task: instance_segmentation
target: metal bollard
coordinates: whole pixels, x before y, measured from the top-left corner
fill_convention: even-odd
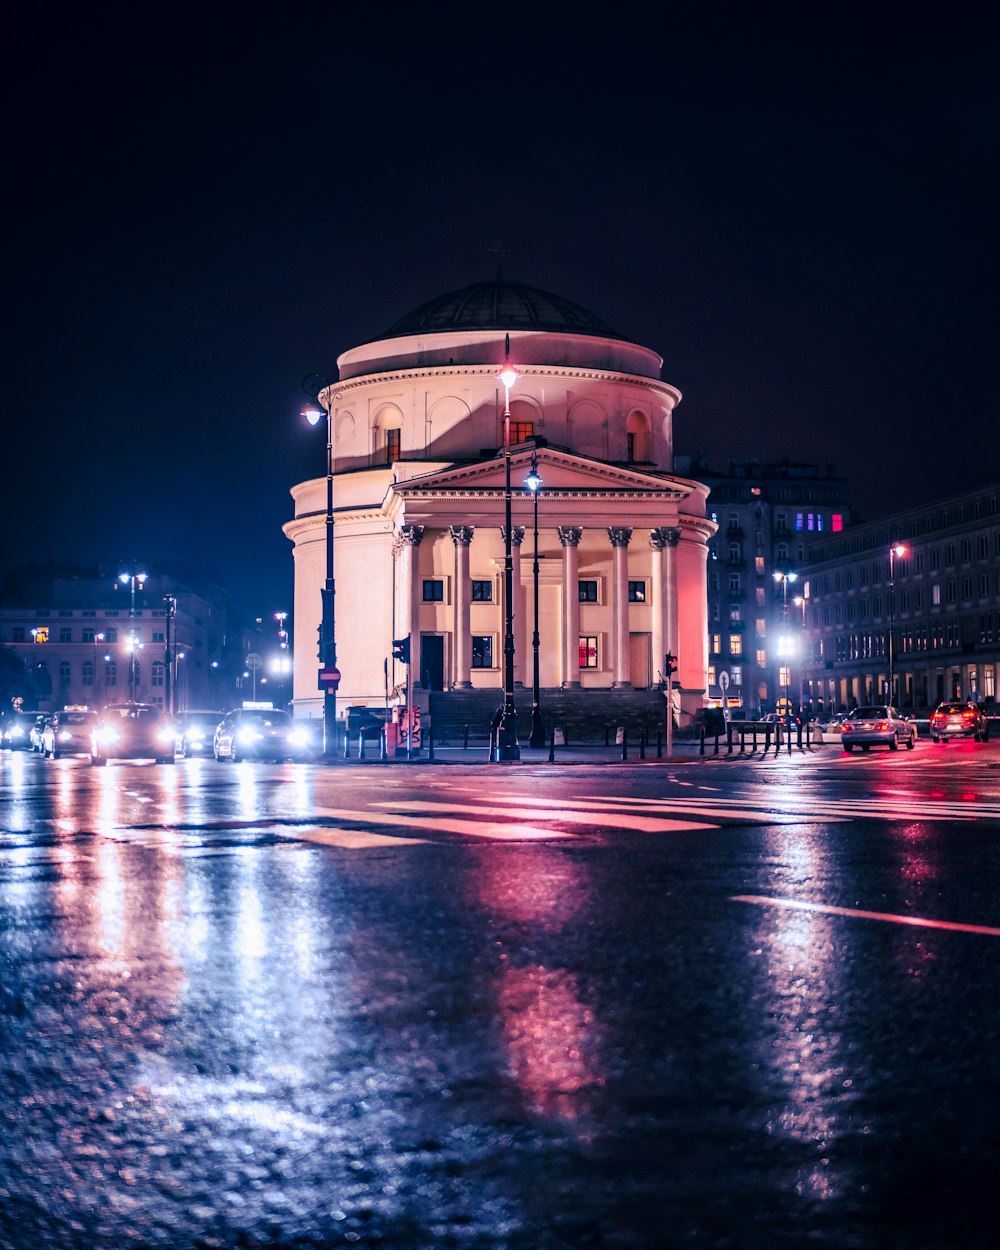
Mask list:
[[[717,731],[714,740],[714,748],[713,755],[719,755],[720,751],[719,742],[719,735]]]
[[[555,762],[555,727],[551,731],[548,758],[548,762],[551,763]]]
[[[699,737],[700,738],[699,745],[699,756],[705,756],[705,734],[704,727],[701,727]]]
[[[727,755],[731,755],[733,752],[733,740],[732,725],[727,723]]]
[[[643,760],[646,758],[646,731],[644,725],[640,731],[639,754],[639,758]]]
[[[604,730],[604,746],[607,747],[609,746],[609,726],[605,723]]]
[[[623,729],[622,740],[621,759],[624,761],[628,759],[628,747],[627,730]]]
[[[358,758],[362,761],[366,759],[365,748],[365,739],[363,730],[359,730],[358,741]]]
[[[468,749],[469,726],[467,723],[464,725],[463,746],[463,751]]]
[[[349,733],[345,723],[344,738],[344,753],[343,758],[346,760],[351,759],[349,745]]]
[[[662,731],[658,730],[657,735],[656,758],[661,760],[662,756]]]
[[[434,745],[433,726],[429,725],[427,730],[428,750],[428,762],[434,762]]]

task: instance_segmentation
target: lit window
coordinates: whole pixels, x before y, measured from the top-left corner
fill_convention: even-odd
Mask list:
[[[579,636],[579,668],[584,669],[598,669],[598,636]]]
[[[628,583],[628,601],[634,603],[646,603],[646,584],[644,580],[630,580]]]
[[[386,430],[386,463],[391,464],[400,458],[401,448],[401,430],[398,428]]]
[[[523,442],[533,438],[533,434],[534,426],[532,421],[516,420],[511,420],[510,425],[510,441],[512,445]]]
[[[842,514],[832,514],[831,519],[831,530],[834,532],[840,532],[843,528],[843,518]]]
[[[738,634],[731,634],[729,637],[729,650],[731,655],[742,655],[742,635]]]

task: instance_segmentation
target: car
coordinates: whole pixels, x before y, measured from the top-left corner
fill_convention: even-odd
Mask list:
[[[947,742],[949,737],[972,737],[975,742],[988,742],[989,732],[989,724],[981,708],[973,701],[950,701],[939,703],[930,720],[930,735],[933,742]]]
[[[316,739],[305,722],[296,722],[287,712],[271,708],[238,708],[226,714],[215,730],[213,742],[213,756],[218,761],[226,759],[236,762],[246,758],[284,760],[289,759],[312,759],[316,752]]]
[[[90,754],[92,730],[98,718],[98,713],[88,708],[65,708],[53,714],[44,728],[42,736],[42,753],[46,758],[57,759],[62,755],[77,754]]]
[[[42,713],[36,715],[28,733],[30,747],[33,752],[42,753],[43,749],[43,736],[45,729],[51,718],[52,713]]]
[[[137,759],[152,758],[158,763],[173,763],[175,759],[176,729],[157,705],[131,702],[104,707],[91,728],[91,765],[105,765],[109,759]]]
[[[225,717],[225,711],[197,709],[181,712],[175,715],[174,720],[177,733],[177,745],[179,753],[186,757],[202,754],[212,754],[215,729]]]
[[[8,749],[14,749],[27,750],[31,749],[30,733],[39,713],[17,710],[10,713],[5,717],[3,727],[3,746]]]
[[[895,752],[902,741],[910,751],[914,748],[917,734],[915,725],[901,716],[895,707],[888,705],[870,705],[856,707],[841,723],[841,735],[844,752],[851,753],[856,746],[866,753],[872,745],[884,745]]]

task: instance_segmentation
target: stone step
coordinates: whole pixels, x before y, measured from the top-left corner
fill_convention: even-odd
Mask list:
[[[613,741],[618,727],[623,727],[631,741],[637,742],[644,728],[649,742],[655,741],[658,732],[665,732],[665,698],[658,690],[567,690],[556,688],[539,691],[539,702],[548,740],[554,727],[562,728],[567,743],[601,743],[607,740]],[[435,692],[430,693],[429,707],[435,742],[449,745],[460,744],[466,739],[477,742],[489,741],[491,721],[504,699],[500,689]],[[518,737],[525,742],[530,731],[532,698],[530,689],[519,688],[514,691]]]

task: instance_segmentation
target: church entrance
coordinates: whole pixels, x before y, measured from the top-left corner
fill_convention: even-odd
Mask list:
[[[442,691],[444,687],[444,636],[422,634],[420,640],[420,684],[423,689],[433,691]]]

